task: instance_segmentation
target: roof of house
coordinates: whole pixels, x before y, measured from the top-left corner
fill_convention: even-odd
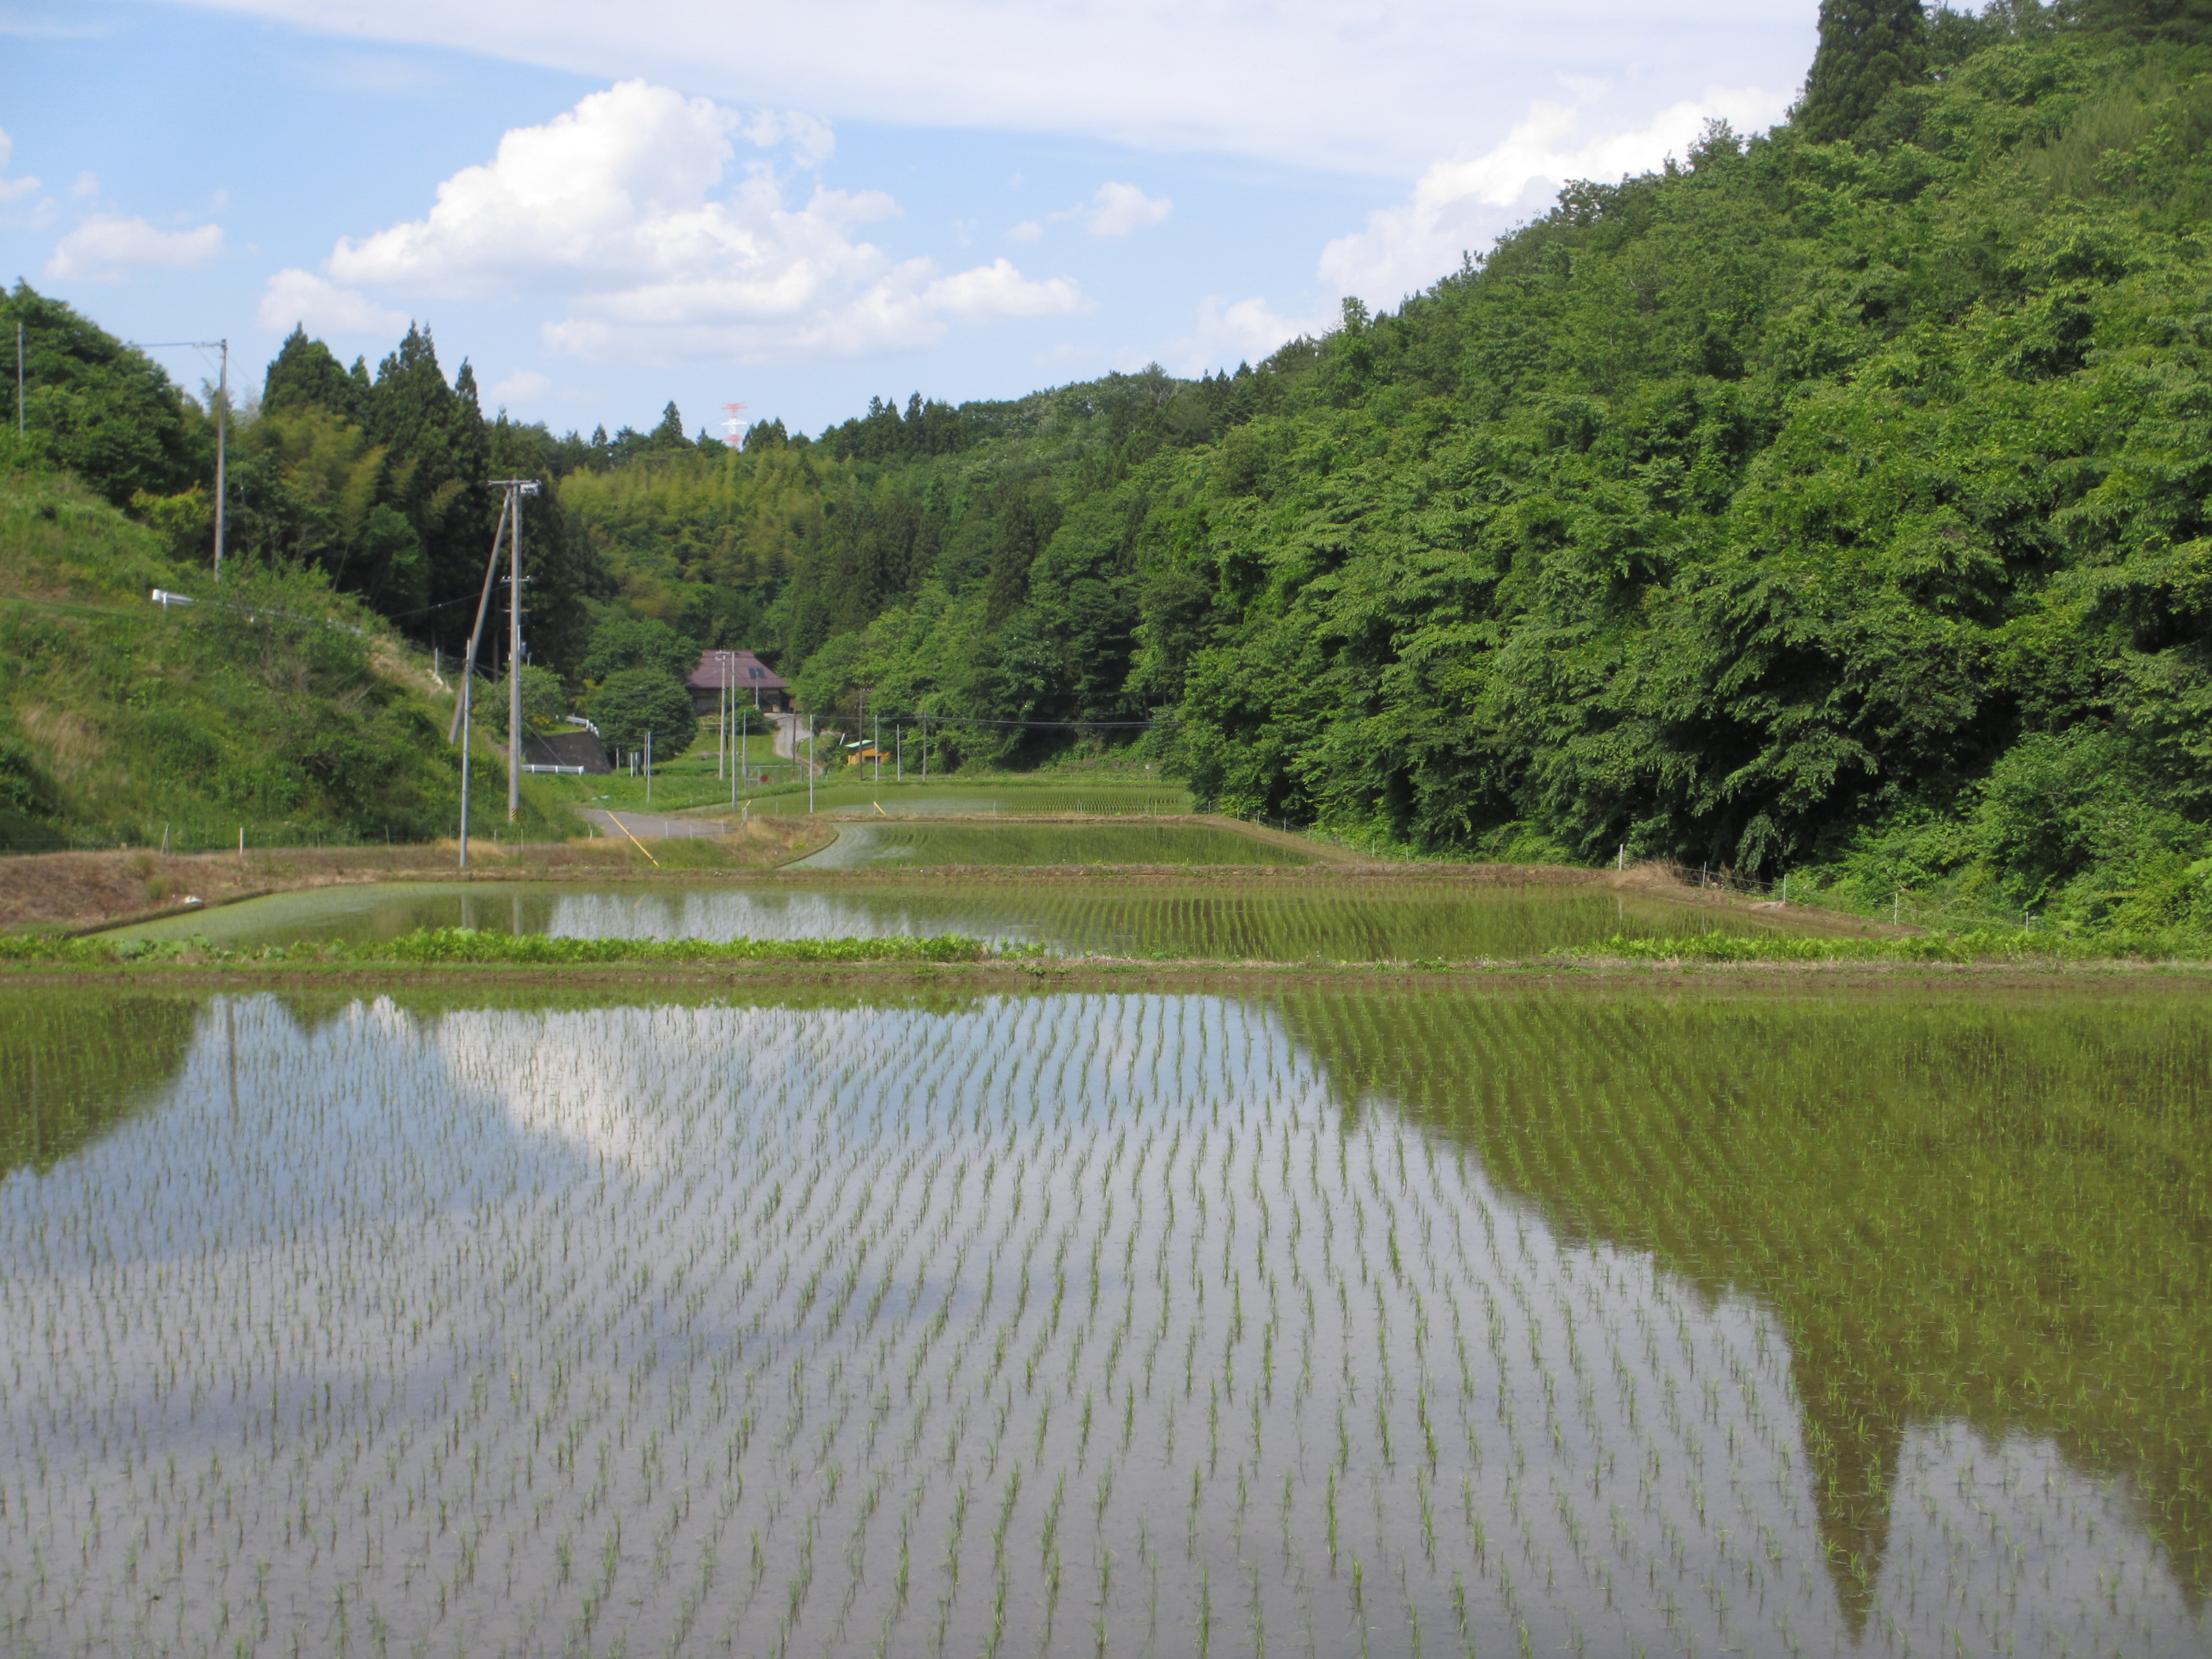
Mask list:
[[[720,651],[710,650],[703,653],[699,664],[685,683],[692,690],[717,690],[726,684],[739,690],[788,690],[788,683],[762,662],[753,652],[747,650]]]

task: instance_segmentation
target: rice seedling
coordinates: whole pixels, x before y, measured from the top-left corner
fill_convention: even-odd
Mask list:
[[[0,1003],[0,1617],[22,1651],[1164,1652],[1447,1652],[2203,1650],[2212,1535],[2203,1300],[2212,1024],[2185,996],[1905,996],[1559,997],[1506,988],[1486,996],[1340,993],[1270,1002],[1175,996],[713,1001],[132,996],[41,992]]]
[[[365,957],[403,935],[440,928],[594,939],[760,941],[963,934],[1000,948],[1037,945],[1058,955],[1290,962],[1540,957],[1555,948],[1595,948],[1634,955],[1624,941],[1657,939],[1669,956],[1704,948],[1698,941],[1781,938],[1785,945],[1805,943],[1746,915],[1569,886],[1488,887],[1448,880],[1395,879],[1387,888],[1317,872],[1270,880],[1129,876],[859,884],[833,876],[708,886],[500,883],[496,887],[409,883],[284,894],[119,931],[108,939],[175,943],[201,936],[217,946],[246,952],[337,945]],[[68,950],[69,946],[26,940],[0,951]]]

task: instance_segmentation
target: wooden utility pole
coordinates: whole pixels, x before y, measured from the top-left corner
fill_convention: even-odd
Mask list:
[[[523,702],[520,670],[523,664],[521,524],[524,498],[538,494],[539,485],[536,480],[510,479],[488,481],[507,492],[501,518],[508,531],[508,574],[510,617],[507,672],[509,682],[509,760],[508,823],[519,823],[523,745]]]

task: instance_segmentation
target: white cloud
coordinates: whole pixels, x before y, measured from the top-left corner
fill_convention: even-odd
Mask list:
[[[169,232],[158,229],[143,218],[99,213],[86,219],[62,238],[45,268],[46,276],[55,278],[116,278],[129,266],[149,266],[179,269],[202,264],[222,252],[224,234],[218,226],[207,225],[186,231]]]
[[[1117,236],[1164,222],[1173,210],[1171,198],[1147,197],[1141,188],[1133,185],[1109,181],[1101,185],[1090,204],[1070,216],[1079,216],[1092,235]]]
[[[1261,296],[1230,302],[1210,295],[1201,301],[1197,325],[1193,334],[1172,342],[1163,355],[1165,363],[1176,372],[1192,376],[1243,362],[1259,362],[1291,340],[1302,335],[1319,335],[1334,325],[1334,318],[1318,315],[1303,319],[1279,314]]]
[[[70,188],[69,194],[73,199],[86,199],[98,195],[100,187],[96,174],[89,170],[82,171]]]
[[[1395,0],[1351,7],[1338,0],[821,0],[802,6],[731,5],[727,0],[540,0],[470,4],[435,0],[182,0],[272,18],[353,39],[435,45],[599,77],[665,80],[740,104],[801,107],[874,125],[1074,135],[1149,148],[1255,155],[1285,162],[1410,177],[1431,159],[1485,144],[1562,69],[1614,80],[1626,126],[1638,125],[1684,84],[1796,84],[1813,51],[1817,6],[1810,0],[1668,0],[1662,6],[1604,0]]]
[[[1370,213],[1365,229],[1328,242],[1320,259],[1321,275],[1340,294],[1356,295],[1376,307],[1392,307],[1456,269],[1466,253],[1480,252],[1512,223],[1540,210],[1561,185],[1576,179],[1609,182],[1656,167],[1669,155],[1684,156],[1709,118],[1726,118],[1740,133],[1762,129],[1782,118],[1789,97],[1756,88],[1710,91],[1703,99],[1676,103],[1641,129],[1583,136],[1583,109],[1539,100],[1499,145],[1470,158],[1436,161],[1422,175],[1407,202]],[[1585,103],[1603,89],[1584,87]]]
[[[1042,225],[1033,220],[1021,222],[1006,232],[1007,240],[1024,243],[1034,241],[1041,238],[1043,233]]]
[[[342,288],[325,278],[302,269],[283,269],[269,280],[256,318],[261,327],[272,332],[288,332],[296,325],[316,335],[369,335],[388,337],[402,333],[410,319],[403,313],[380,306],[360,292]]]
[[[836,146],[833,129],[816,117],[803,112],[761,111],[746,118],[740,130],[751,143],[765,149],[787,144],[800,164],[810,168],[821,167],[834,155]]]
[[[42,187],[38,177],[27,176],[12,179],[0,176],[0,202],[6,202],[18,197],[34,193]],[[3,130],[0,130],[0,174],[3,176],[12,155],[13,139]]]
[[[495,409],[526,404],[541,398],[552,389],[553,383],[550,377],[535,370],[520,369],[487,388],[485,401],[489,407]]]
[[[1087,308],[1078,284],[1066,277],[1036,281],[1027,278],[1002,257],[991,264],[931,282],[922,294],[927,307],[972,321],[994,317],[1034,317],[1071,314]]]
[[[948,276],[926,258],[896,262],[855,230],[900,213],[888,195],[814,188],[795,204],[770,161],[748,161],[729,185],[738,137],[784,145],[802,162],[828,154],[833,138],[819,123],[791,115],[753,116],[635,80],[587,96],[551,123],[508,131],[491,162],[465,168],[441,184],[428,215],[336,246],[326,266],[337,283],[440,295],[552,290],[570,313],[544,330],[555,349],[590,356],[711,353],[754,358],[803,351],[856,352],[924,344],[943,332],[945,320],[1063,314],[1084,304],[1070,280],[1031,281],[1004,260]]]

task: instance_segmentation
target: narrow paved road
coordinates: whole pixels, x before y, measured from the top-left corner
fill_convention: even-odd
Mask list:
[[[717,820],[681,818],[623,811],[618,814],[601,808],[575,808],[580,816],[594,823],[604,833],[613,839],[626,839],[624,833],[641,841],[669,838],[715,837],[728,832],[728,823]]]

